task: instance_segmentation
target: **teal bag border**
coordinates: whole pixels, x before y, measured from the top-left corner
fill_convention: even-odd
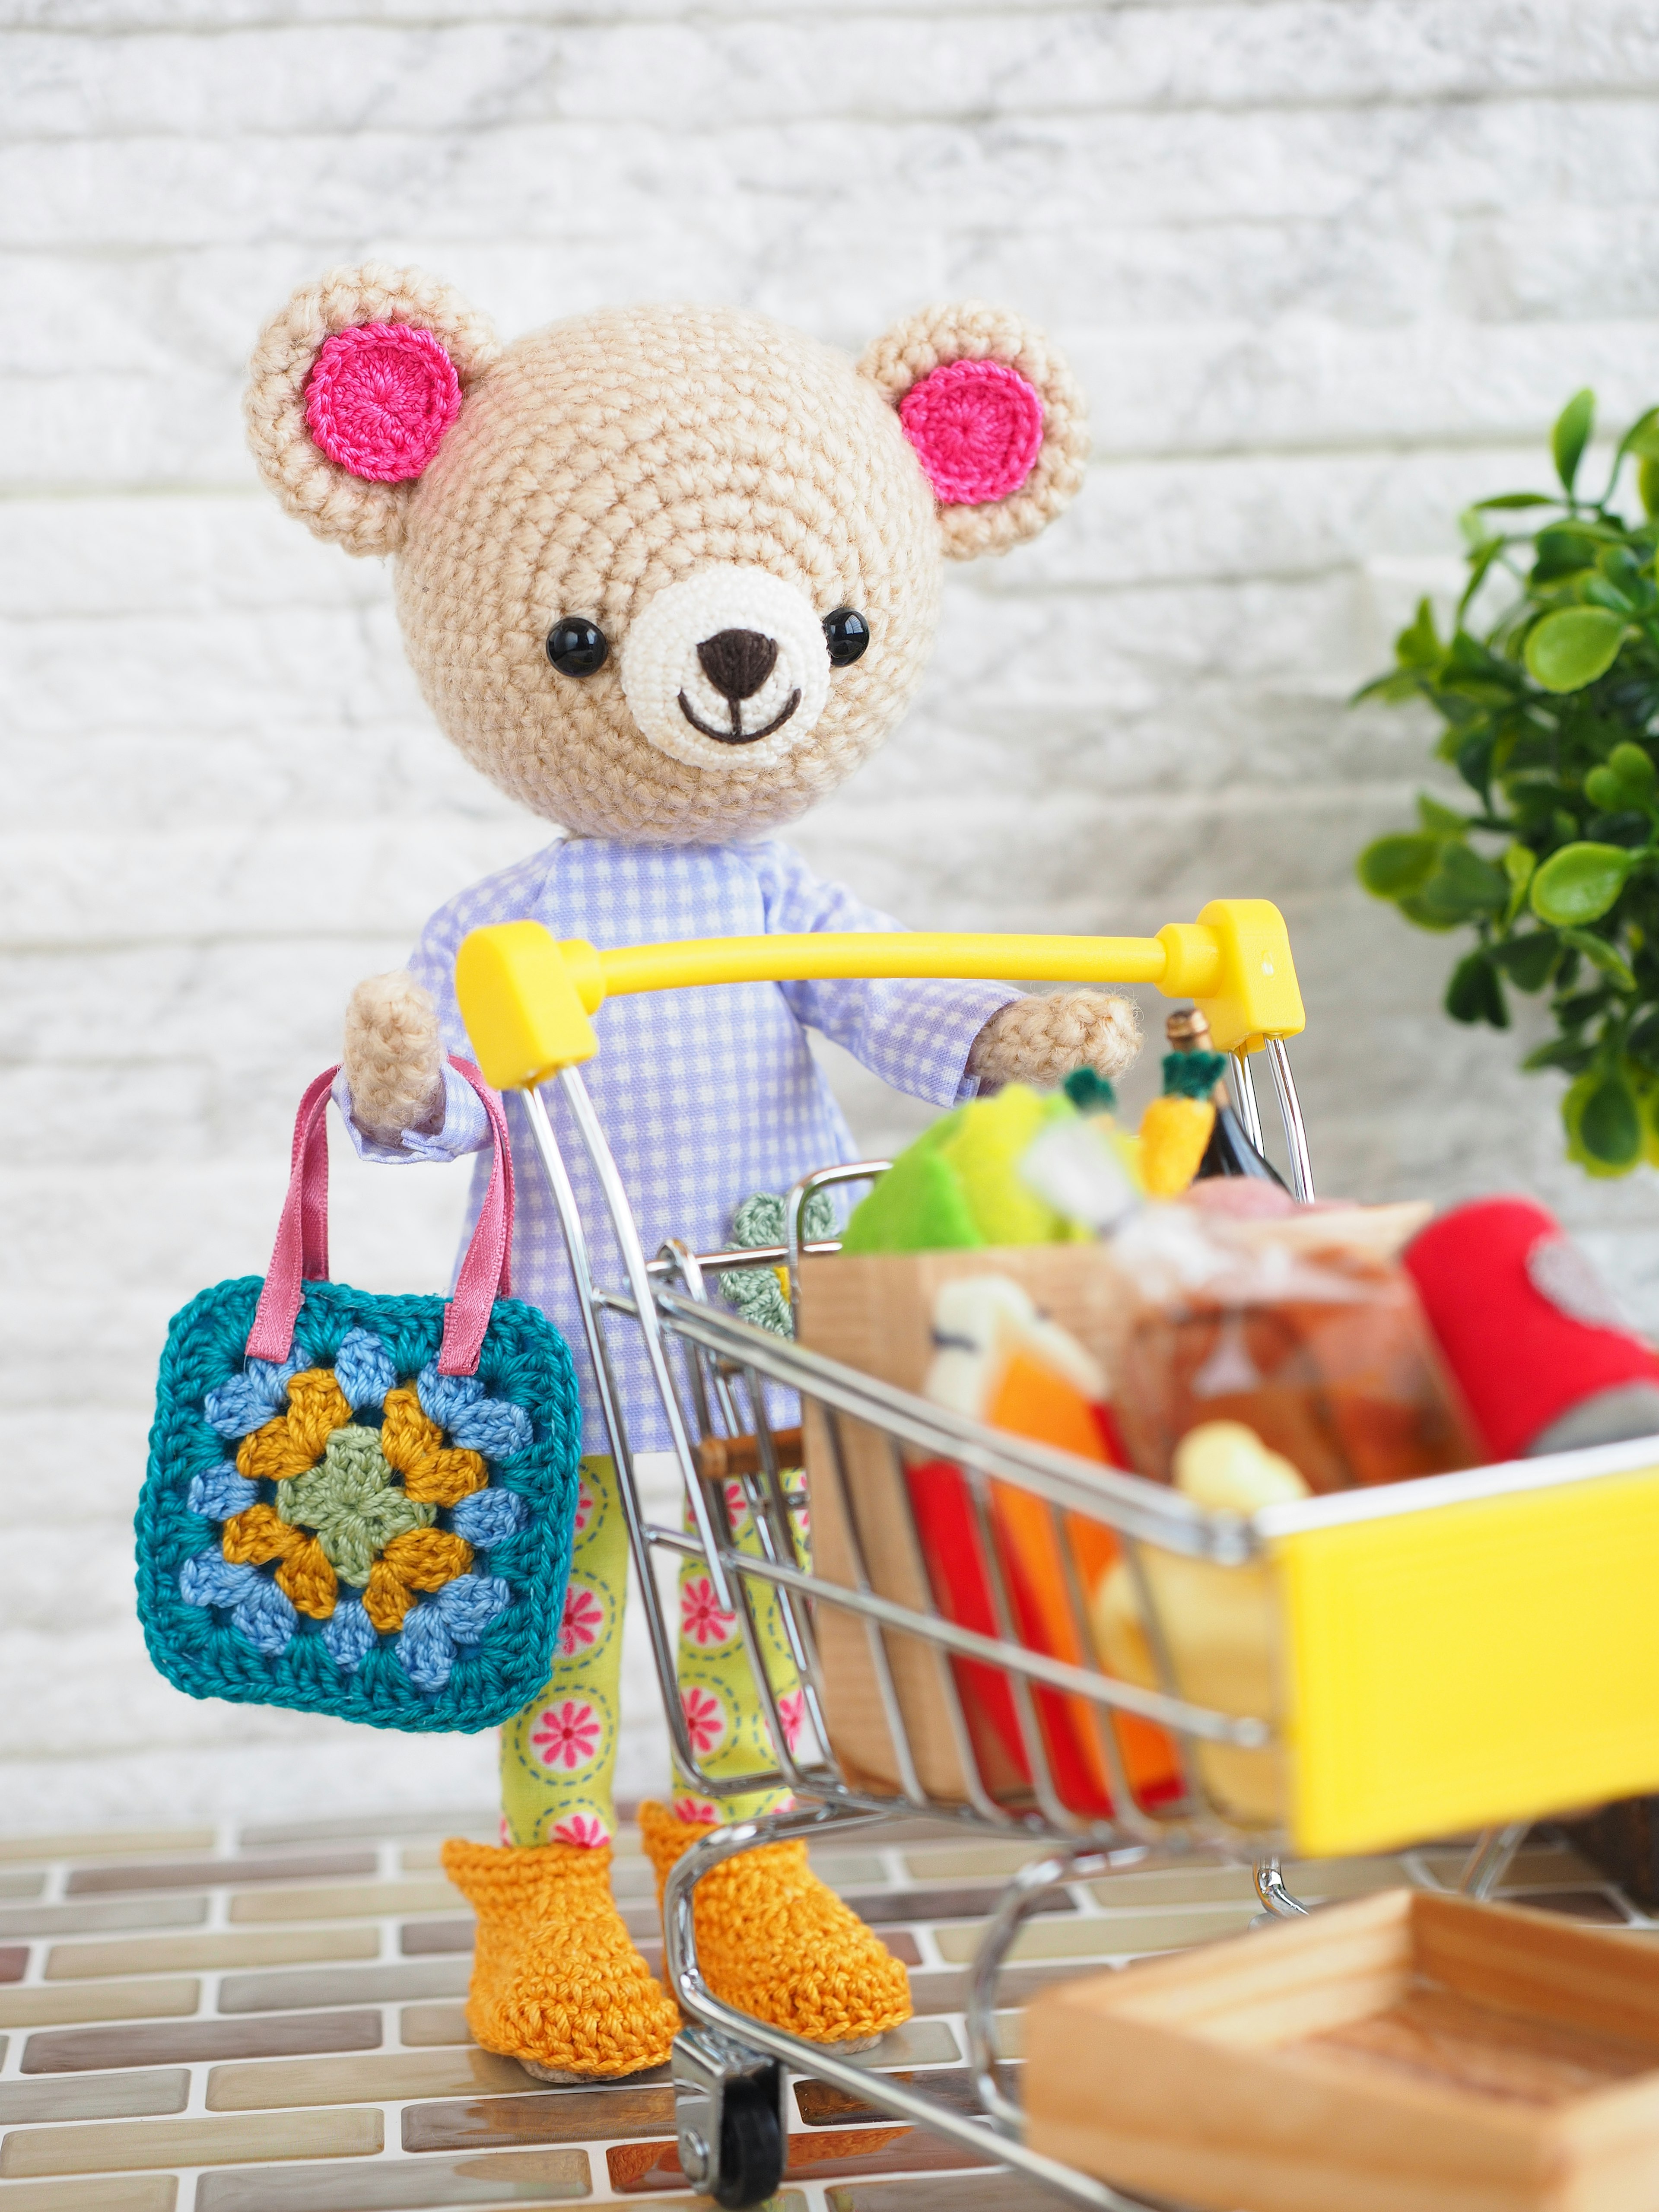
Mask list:
[[[408,1732],[475,1732],[501,1724],[521,1711],[546,1683],[562,1613],[577,1497],[581,1414],[572,1361],[565,1341],[538,1309],[510,1297],[496,1299],[477,1370],[484,1395],[520,1407],[530,1421],[532,1443],[509,1457],[486,1460],[490,1486],[517,1494],[528,1524],[475,1555],[475,1567],[509,1586],[506,1607],[474,1643],[456,1643],[448,1680],[440,1690],[422,1690],[398,1660],[394,1636],[380,1635],[351,1673],[338,1664],[322,1639],[321,1624],[301,1615],[283,1651],[261,1651],[233,1622],[229,1607],[187,1601],[179,1583],[192,1559],[210,1571],[222,1524],[187,1501],[192,1480],[235,1455],[236,1445],[210,1425],[204,1407],[208,1394],[247,1370],[270,1367],[243,1357],[264,1282],[246,1276],[204,1290],[173,1318],[161,1358],[146,1475],[136,1516],[138,1607],[151,1660],[176,1687],[192,1697],[273,1705]],[[436,1296],[376,1296],[322,1279],[305,1284],[292,1346],[297,1369],[332,1365],[349,1329],[367,1329],[384,1342],[401,1383],[438,1360],[447,1303]]]

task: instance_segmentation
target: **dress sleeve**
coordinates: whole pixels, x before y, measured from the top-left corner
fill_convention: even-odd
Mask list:
[[[483,1148],[489,1140],[489,1120],[475,1092],[462,1077],[447,1064],[443,1071],[446,1098],[444,1121],[434,1132],[404,1131],[398,1144],[388,1144],[364,1131],[357,1121],[343,1070],[336,1077],[332,1093],[359,1156],[368,1160],[402,1165],[417,1160],[452,1161]],[[437,1008],[442,1041],[447,1052],[471,1058],[471,1048],[459,1012],[453,988],[454,960],[462,938],[480,917],[465,910],[465,901],[456,901],[434,915],[426,926],[408,964],[410,974],[431,994]]]
[[[890,1085],[937,1106],[948,1108],[975,1095],[978,1080],[966,1073],[967,1055],[981,1026],[998,1009],[1022,995],[1010,986],[988,981],[840,980],[782,984],[781,988],[797,1019],[829,1036]],[[857,931],[891,933],[903,927],[892,917],[865,904],[842,886],[816,878],[798,854],[782,843],[770,842],[751,848],[748,855],[763,888],[769,933]]]

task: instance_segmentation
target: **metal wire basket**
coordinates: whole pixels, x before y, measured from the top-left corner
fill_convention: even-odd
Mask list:
[[[1648,1446],[1618,1446],[1238,1516],[1203,1510],[1172,1490],[1002,1433],[738,1318],[709,1297],[709,1278],[731,1269],[785,1266],[798,1311],[803,1273],[838,1248],[801,1241],[802,1209],[815,1189],[878,1176],[884,1160],[825,1168],[791,1193],[785,1243],[701,1255],[676,1242],[647,1256],[577,1061],[597,1048],[586,1024],[614,960],[621,989],[800,973],[1031,973],[1056,965],[1033,950],[1088,945],[1062,972],[1209,986],[1218,1042],[1267,1049],[1297,1197],[1313,1195],[1307,1146],[1282,1036],[1266,1035],[1246,994],[1229,1012],[1227,974],[1189,940],[1157,971],[1146,940],[1012,940],[1000,971],[981,940],[929,940],[901,968],[906,939],[843,939],[826,968],[823,939],[738,940],[597,955],[519,924],[468,940],[458,973],[464,1012],[486,1074],[524,1092],[531,1134],[561,1220],[621,1494],[676,1763],[711,1801],[776,1784],[799,1800],[794,1810],[720,1828],[678,1860],[664,1899],[667,1978],[690,2024],[675,2045],[680,2160],[689,2181],[728,2207],[762,2202],[783,2172],[787,2071],[809,2072],[879,2111],[997,2158],[1097,2212],[1145,2212],[1138,2202],[1029,2148],[997,2069],[994,2013],[998,1972],[1026,1917],[1054,1885],[1156,1859],[1252,1863],[1266,1911],[1299,1914],[1279,1869],[1285,1847],[1326,1855],[1479,1826],[1463,1885],[1478,1896],[1498,1881],[1534,1814],[1659,1782],[1649,1691],[1659,1674],[1659,1640],[1639,1571],[1616,1564],[1659,1535],[1659,1478]],[[973,1966],[968,2027],[981,2118],[738,2012],[713,1995],[697,1966],[694,1886],[718,1863],[757,1844],[918,1814],[1032,1843],[1034,1861],[1008,1885]],[[775,1769],[732,1777],[708,1771],[676,1692],[674,1638],[653,1571],[659,1558],[700,1559],[717,1602],[741,1620],[776,1754]],[[1109,1673],[1097,1657],[1087,1598],[1073,1565],[1065,1582],[1063,1636],[1022,1638],[994,1530],[999,1492],[1034,1502],[1069,1563],[1079,1522],[1104,1531],[1131,1574],[1158,1677],[1153,1686]],[[1267,1711],[1228,1711],[1182,1693],[1179,1655],[1159,1595],[1160,1561],[1260,1582],[1273,1604],[1280,1687]],[[949,1620],[916,1575],[908,1600],[886,1593],[864,1534],[872,1451],[885,1476],[888,1522],[922,1560],[907,1478],[917,1462],[948,1463],[965,1485],[991,1578],[994,1634]],[[685,1527],[652,1522],[642,1504],[615,1357],[619,1328],[641,1343],[686,1491]],[[823,1650],[830,1621],[852,1626],[894,1757],[884,1777],[843,1754]],[[603,1285],[539,1084],[556,1082],[601,1190],[623,1279]],[[960,1687],[964,1663],[1006,1683],[1028,1786],[1014,1790],[987,1767]],[[1055,1775],[1042,1699],[1087,1716],[1106,1802],[1080,1808]],[[797,1557],[783,1474],[806,1460],[817,1518],[831,1505],[845,1536],[836,1570]],[[929,1783],[940,1747],[918,1741],[897,1657],[917,1648],[932,1655],[953,1789]],[[773,1592],[809,1723],[792,1750],[763,1649],[757,1606]],[[1156,1795],[1139,1783],[1124,1753],[1126,1723],[1162,1732],[1171,1775]],[[1278,1795],[1245,1817],[1228,1779],[1240,1759],[1282,1773]],[[1632,1687],[1586,1728],[1586,1688],[1605,1680],[1616,1650]],[[1263,961],[1295,985],[1280,923],[1272,954],[1247,939],[1234,971]],[[1422,1682],[1449,1666],[1460,1694],[1426,1719]],[[1236,1090],[1248,1128],[1261,1136],[1248,1057],[1236,1056]],[[1551,1632],[1540,1636],[1536,1575],[1546,1561],[1555,1600]],[[1389,1645],[1402,1633],[1422,1646],[1403,1671]],[[730,1485],[752,1538],[740,1548],[727,1501]],[[1405,1565],[1413,1589],[1372,1587]]]

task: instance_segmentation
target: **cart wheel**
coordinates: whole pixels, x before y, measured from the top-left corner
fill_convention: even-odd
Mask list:
[[[763,2203],[776,2191],[784,2172],[784,2145],[777,2106],[761,2080],[740,2079],[727,2084],[721,2117],[717,2169],[711,2185],[714,2202],[732,2212],[743,2212]]]

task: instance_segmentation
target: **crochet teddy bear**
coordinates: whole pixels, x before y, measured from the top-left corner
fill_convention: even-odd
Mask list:
[[[453,1158],[485,1144],[484,1114],[446,1056],[468,1051],[452,983],[456,950],[470,928],[525,916],[604,947],[723,933],[897,928],[770,836],[844,781],[890,734],[918,684],[933,639],[944,561],[1002,552],[1042,530],[1078,490],[1085,446],[1083,405],[1065,362],[1018,315],[968,303],[915,313],[851,358],[755,313],[661,305],[583,313],[502,347],[485,319],[441,282],[379,265],[337,270],[296,294],[258,342],[246,401],[251,444],[267,485],[313,532],[357,556],[391,556],[404,647],[443,733],[500,788],[559,829],[544,850],[464,892],[428,922],[407,970],[368,980],[350,1000],[337,1097],[362,1153],[391,1162]],[[648,1251],[671,1236],[719,1248],[740,1200],[856,1152],[805,1041],[815,1026],[891,1084],[943,1108],[1016,1079],[1049,1086],[1081,1065],[1115,1075],[1137,1048],[1133,1006],[1098,991],[1027,997],[997,984],[881,981],[739,986],[614,999],[596,1016],[602,1051],[586,1073]],[[568,1600],[552,1680],[502,1736],[502,1844],[447,1845],[445,1866],[479,1911],[469,2020],[479,2042],[555,2079],[627,2075],[664,2060],[678,2015],[635,1948],[611,1895],[611,1789],[628,1530],[556,1223],[518,1098],[507,1102],[521,1194],[514,1273],[569,1340],[583,1382],[586,1455]],[[695,1892],[700,1960],[715,1994],[812,2040],[854,2046],[908,2016],[904,1970],[811,1872],[799,1842],[763,1846],[705,1876]],[[680,1745],[700,1770],[640,1817],[658,1880],[710,1825],[777,1805],[777,1765],[743,1639],[694,1561],[680,1577]],[[669,1442],[642,1356],[618,1357],[620,1408],[635,1452]],[[775,1614],[759,1610],[775,1708],[793,1738],[802,1708]],[[547,1095],[585,1219],[605,1218],[585,1150]]]

